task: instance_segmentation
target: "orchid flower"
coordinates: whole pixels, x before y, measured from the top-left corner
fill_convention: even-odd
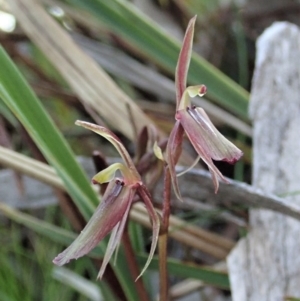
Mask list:
[[[203,96],[206,92],[206,85],[191,86],[186,88],[186,84],[192,49],[195,22],[196,16],[190,20],[187,28],[183,42],[176,69],[175,79],[176,91],[176,114],[175,116],[176,122],[171,132],[167,147],[167,158],[173,185],[176,196],[181,199],[175,167],[181,153],[181,147],[184,133],[185,133],[201,159],[206,163],[211,173],[215,189],[216,194],[219,186],[218,177],[225,182],[229,182],[226,179],[214,164],[212,160],[225,161],[233,164],[243,155],[242,151],[228,140],[216,129],[203,109],[191,105],[191,98],[198,96]]]
[[[120,140],[111,132],[107,129],[97,125],[82,121],[76,121],[76,125],[84,127],[95,132],[110,141],[114,146],[122,157],[124,164],[120,163],[116,163],[103,170],[94,176],[92,180],[94,184],[98,183],[100,184],[109,182],[101,202],[93,215],[85,227],[73,243],[53,260],[53,263],[60,266],[65,264],[72,260],[83,256],[90,252],[103,238],[111,232],[110,238],[100,271],[97,278],[101,278],[112,255],[119,245],[134,197],[138,193],[145,204],[152,222],[153,232],[152,239],[152,243],[148,259],[141,273],[138,278],[142,275],[148,266],[154,254],[158,239],[160,223],[158,215],[153,207],[151,197],[133,163],[131,158]],[[114,176],[118,169],[123,177],[118,178]]]

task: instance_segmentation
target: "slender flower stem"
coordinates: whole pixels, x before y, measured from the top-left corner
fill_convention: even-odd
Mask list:
[[[169,285],[168,281],[167,262],[167,250],[168,230],[169,226],[170,208],[170,199],[171,183],[171,179],[170,172],[168,166],[166,166],[164,172],[164,198],[163,202],[162,221],[161,230],[159,238],[159,264],[160,286],[160,301],[165,301],[169,300]]]
[[[168,166],[165,166],[164,175],[164,195],[163,193],[164,199],[163,203],[162,220],[162,230],[163,234],[166,233],[168,233],[169,222],[170,212],[170,202],[171,184],[171,180],[170,171]]]
[[[126,259],[127,259],[130,272],[133,277],[133,279],[137,279],[140,274],[140,271],[135,257],[136,257],[132,246],[128,232],[128,224],[127,224],[122,237],[122,240],[125,252]],[[149,301],[149,299],[145,288],[143,282],[142,278],[139,278],[135,283],[135,284],[139,298],[140,301]]]

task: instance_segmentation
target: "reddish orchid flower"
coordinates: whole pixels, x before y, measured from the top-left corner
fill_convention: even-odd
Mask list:
[[[212,160],[223,161],[234,163],[244,154],[237,147],[228,140],[216,129],[203,109],[191,105],[191,98],[198,96],[203,96],[206,92],[206,86],[203,85],[186,87],[187,75],[191,56],[195,22],[197,17],[193,17],[189,23],[185,35],[182,48],[179,57],[176,69],[175,79],[176,91],[176,100],[177,104],[175,117],[176,121],[175,125],[171,132],[167,147],[167,158],[175,193],[179,199],[181,199],[175,167],[181,153],[181,147],[184,133],[185,133],[201,159],[206,163],[211,173],[216,193],[219,186],[218,177],[227,183],[226,179],[214,164]]]
[[[60,266],[65,264],[72,260],[83,256],[90,252],[103,238],[111,232],[110,238],[100,271],[99,270],[98,278],[102,277],[106,267],[113,253],[117,248],[120,242],[122,235],[129,213],[135,195],[138,194],[144,202],[152,221],[153,229],[152,243],[150,253],[147,261],[139,277],[143,274],[152,259],[157,243],[160,224],[159,217],[153,206],[150,194],[144,185],[127,151],[119,139],[111,132],[106,128],[86,122],[80,121],[76,121],[77,125],[82,126],[95,132],[110,141],[115,147],[120,154],[125,164],[119,163],[113,164],[93,177],[92,183],[109,183],[102,200],[95,212],[83,230],[73,243],[53,260],[53,263]],[[118,169],[123,176],[117,179],[114,175]]]

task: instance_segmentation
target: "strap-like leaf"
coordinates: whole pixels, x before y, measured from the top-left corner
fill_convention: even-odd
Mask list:
[[[0,98],[22,124],[46,158],[50,164],[54,167],[66,186],[69,193],[83,215],[87,219],[90,217],[98,201],[97,196],[91,188],[90,184],[84,172],[77,162],[73,153],[63,136],[59,131],[52,120],[43,107],[41,103],[16,67],[5,52],[1,46],[0,48]]]

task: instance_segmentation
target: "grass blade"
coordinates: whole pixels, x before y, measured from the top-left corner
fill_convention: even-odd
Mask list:
[[[66,186],[69,193],[85,218],[88,219],[93,211],[98,201],[97,197],[90,185],[82,169],[77,162],[72,151],[59,131],[42,106],[40,102],[6,53],[2,47],[0,47],[0,97],[24,126],[44,155],[50,164],[54,167]]]
[[[175,69],[181,45],[181,43],[172,38],[164,32],[153,22],[146,16],[137,10],[132,4],[127,1],[113,0],[109,1],[103,0],[88,0],[84,1],[78,0],[68,0],[67,2],[77,7],[82,8],[88,11],[102,22],[104,22],[111,30],[137,49],[142,54],[156,63],[166,70],[171,74],[175,74]],[[248,120],[247,111],[249,94],[248,92],[208,62],[198,55],[193,52],[188,78],[188,82],[193,85],[200,84],[205,84],[208,89],[207,97],[208,97],[237,115],[243,119]]]
[[[64,245],[69,245],[75,238],[77,235],[69,231],[65,230],[46,222],[14,209],[0,202],[0,212],[6,216],[14,221],[27,227],[32,230],[49,238],[54,242],[60,243]],[[128,300],[133,301],[139,301],[135,286],[134,281],[128,272],[129,269],[127,263],[123,250],[120,248],[117,261],[115,265],[111,265],[121,285]],[[106,246],[104,242],[101,242],[95,249],[90,252],[89,256],[96,258],[102,258],[104,255]]]

